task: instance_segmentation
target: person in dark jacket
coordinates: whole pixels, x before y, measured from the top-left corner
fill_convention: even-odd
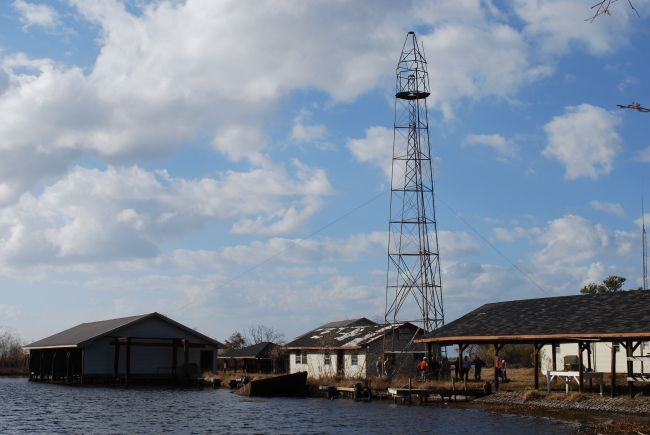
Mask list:
[[[486,365],[477,355],[473,361],[475,371],[474,374],[474,379],[477,380],[481,380],[481,369]]]

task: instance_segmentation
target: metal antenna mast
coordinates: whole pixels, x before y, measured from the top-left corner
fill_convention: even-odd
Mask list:
[[[426,333],[444,324],[443,304],[434,198],[426,98],[430,95],[427,65],[422,48],[418,44],[414,32],[408,32],[396,71],[395,118],[392,169],[385,321],[386,326],[393,326],[408,321],[418,326]],[[395,328],[386,328],[387,332]]]
[[[643,284],[643,290],[648,290],[648,246],[645,241],[645,214],[643,210],[643,196],[641,196],[641,217],[643,225]]]

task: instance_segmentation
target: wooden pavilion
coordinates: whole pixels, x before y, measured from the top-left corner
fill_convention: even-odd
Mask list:
[[[534,387],[539,390],[539,374],[540,370],[539,351],[544,344],[552,344],[552,369],[557,370],[555,343],[573,343],[577,346],[579,361],[579,391],[582,392],[584,376],[583,353],[591,351],[590,342],[612,342],[611,374],[616,374],[615,348],[619,346],[625,349],[627,360],[627,377],[629,394],[633,395],[633,382],[650,382],[650,375],[643,373],[643,362],[650,362],[650,355],[633,355],[644,341],[650,340],[650,291],[622,291],[611,293],[582,295],[510,301],[487,304],[423,336],[415,342],[445,346],[458,345],[460,359],[464,351],[471,344],[489,344],[494,346],[495,358],[505,344],[532,344],[534,348]],[[498,370],[495,363],[494,376],[495,391],[499,388]],[[615,376],[611,375],[611,396],[615,395]],[[641,374],[634,374],[634,362],[640,362]],[[587,371],[591,370],[589,362]]]
[[[241,369],[248,373],[255,373],[260,372],[269,373],[276,372],[281,373],[285,371],[285,367],[284,360],[275,356],[273,350],[280,346],[271,342],[262,342],[250,346],[238,349],[219,355],[219,359],[230,360],[234,365],[234,371],[236,372],[239,364]]]

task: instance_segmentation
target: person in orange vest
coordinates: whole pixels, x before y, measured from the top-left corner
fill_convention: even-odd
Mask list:
[[[426,380],[426,378],[429,366],[428,367],[427,359],[425,356],[422,361],[417,365],[417,369],[421,371],[422,380]]]

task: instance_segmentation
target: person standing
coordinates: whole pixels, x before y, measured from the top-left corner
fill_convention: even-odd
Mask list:
[[[466,382],[468,379],[469,372],[471,368],[471,362],[468,357],[467,354],[462,362],[462,365],[461,380],[464,378]]]
[[[502,380],[503,382],[507,382],[506,364],[506,360],[504,358],[501,363]]]
[[[457,357],[454,364],[455,370],[455,374],[454,378],[457,379],[459,379],[459,373],[461,372],[462,368],[460,357]]]
[[[481,371],[485,364],[477,355],[473,361],[475,371],[474,375],[474,379],[477,380],[481,380]]]
[[[426,380],[427,374],[429,368],[426,357],[424,357],[422,361],[417,365],[417,368],[421,373],[422,380]]]
[[[440,372],[441,366],[435,357],[431,364],[431,368],[432,378],[435,380],[440,380]]]
[[[389,356],[385,356],[385,358],[383,362],[383,368],[384,376],[388,376],[390,373],[391,365]]]
[[[379,356],[377,361],[376,362],[376,367],[378,375],[378,377],[381,377],[383,372],[382,367],[383,365],[381,356]]]

